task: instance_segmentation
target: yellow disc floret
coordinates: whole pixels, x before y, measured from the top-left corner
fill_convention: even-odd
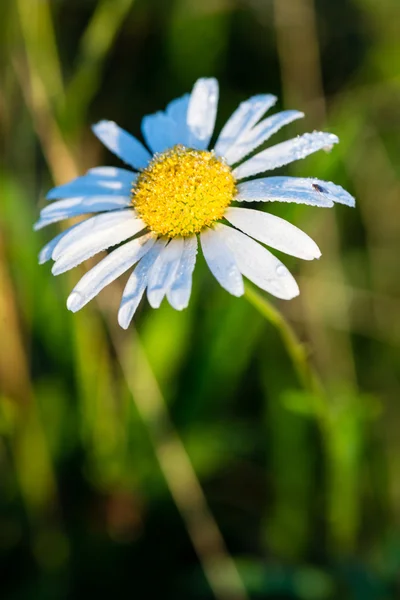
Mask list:
[[[185,237],[198,233],[204,228],[221,219],[235,194],[235,180],[229,166],[212,152],[195,150],[178,145],[169,150],[156,155],[149,164],[139,175],[132,188],[132,202],[140,218],[145,222],[149,229],[158,235],[170,237],[180,236]]]

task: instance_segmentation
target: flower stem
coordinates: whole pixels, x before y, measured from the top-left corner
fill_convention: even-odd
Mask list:
[[[316,371],[310,363],[305,345],[299,340],[294,330],[289,323],[279,311],[260,293],[255,290],[254,287],[246,283],[245,286],[245,297],[265,319],[269,321],[278,331],[295,370],[299,381],[303,388],[310,393],[316,404],[316,412],[320,418],[320,425],[325,428],[328,415],[328,406],[325,391],[322,383]]]

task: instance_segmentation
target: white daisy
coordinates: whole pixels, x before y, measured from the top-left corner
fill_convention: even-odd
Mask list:
[[[287,110],[261,120],[265,112],[275,104],[276,96],[259,94],[242,103],[228,120],[218,137],[213,150],[208,149],[213,134],[218,102],[218,83],[214,78],[197,80],[192,92],[171,102],[165,110],[143,118],[142,133],[149,150],[137,139],[110,121],[101,121],[93,127],[94,134],[131,169],[96,167],[67,184],[53,188],[47,196],[49,200],[59,199],[42,209],[36,229],[68,218],[91,213],[99,213],[61,233],[44,247],[39,256],[40,263],[54,259],[53,274],[57,275],[69,270],[97,253],[124,242],[83,276],[68,298],[67,307],[74,312],[83,307],[107,285],[135,265],[123,293],[118,316],[119,324],[127,328],[145,291],[151,306],[158,309],[165,295],[174,309],[181,310],[188,305],[199,239],[205,259],[212,273],[222,287],[235,296],[244,294],[243,276],[278,298],[291,299],[299,294],[297,283],[288,270],[263,244],[285,253],[307,260],[321,257],[320,250],[310,237],[293,225],[276,216],[257,210],[232,206],[232,202],[294,202],[329,208],[336,202],[354,207],[355,201],[346,191],[333,183],[312,179],[278,176],[253,179],[257,175],[282,166],[322,149],[329,149],[339,140],[334,134],[319,132],[307,133],[254,154],[255,150],[283,126],[303,116],[302,112]]]

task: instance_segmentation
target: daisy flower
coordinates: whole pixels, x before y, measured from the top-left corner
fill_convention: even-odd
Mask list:
[[[119,245],[81,278],[67,299],[67,307],[74,312],[79,310],[116,278],[134,267],[123,292],[118,317],[120,326],[127,329],[145,290],[151,307],[158,308],[165,296],[174,309],[181,310],[188,305],[199,240],[204,257],[211,272],[223,288],[235,296],[244,295],[244,276],[262,289],[281,299],[291,299],[299,294],[298,285],[286,267],[264,245],[307,261],[321,256],[320,249],[309,236],[282,218],[258,210],[231,205],[274,201],[300,203],[320,207],[331,207],[336,202],[354,207],[354,199],[338,185],[316,179],[281,176],[255,177],[302,158],[321,149],[329,149],[339,140],[334,134],[322,132],[308,133],[257,152],[260,147],[284,125],[304,116],[300,111],[286,110],[263,119],[263,115],[275,104],[276,97],[268,94],[254,96],[239,105],[218,136],[213,149],[208,149],[214,130],[218,100],[218,82],[213,78],[202,78],[196,82],[191,93],[174,100],[162,111],[143,117],[141,128],[147,146],[111,121],[102,121],[93,126],[93,131],[103,144],[127,165],[130,169],[105,166],[92,168],[84,175],[51,190],[47,198],[54,201],[42,210],[36,229],[67,218],[90,214],[94,215],[62,232],[43,248],[38,258],[41,264],[53,258],[53,275],[64,273],[101,251]]]

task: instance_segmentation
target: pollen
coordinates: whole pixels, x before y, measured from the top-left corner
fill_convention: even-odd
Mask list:
[[[132,189],[132,202],[139,216],[151,231],[160,236],[175,237],[179,236],[186,237],[199,233],[206,227],[221,219],[234,197],[236,191],[235,179],[229,166],[212,152],[195,150],[178,145],[160,154],[156,154],[146,169],[140,173]]]

